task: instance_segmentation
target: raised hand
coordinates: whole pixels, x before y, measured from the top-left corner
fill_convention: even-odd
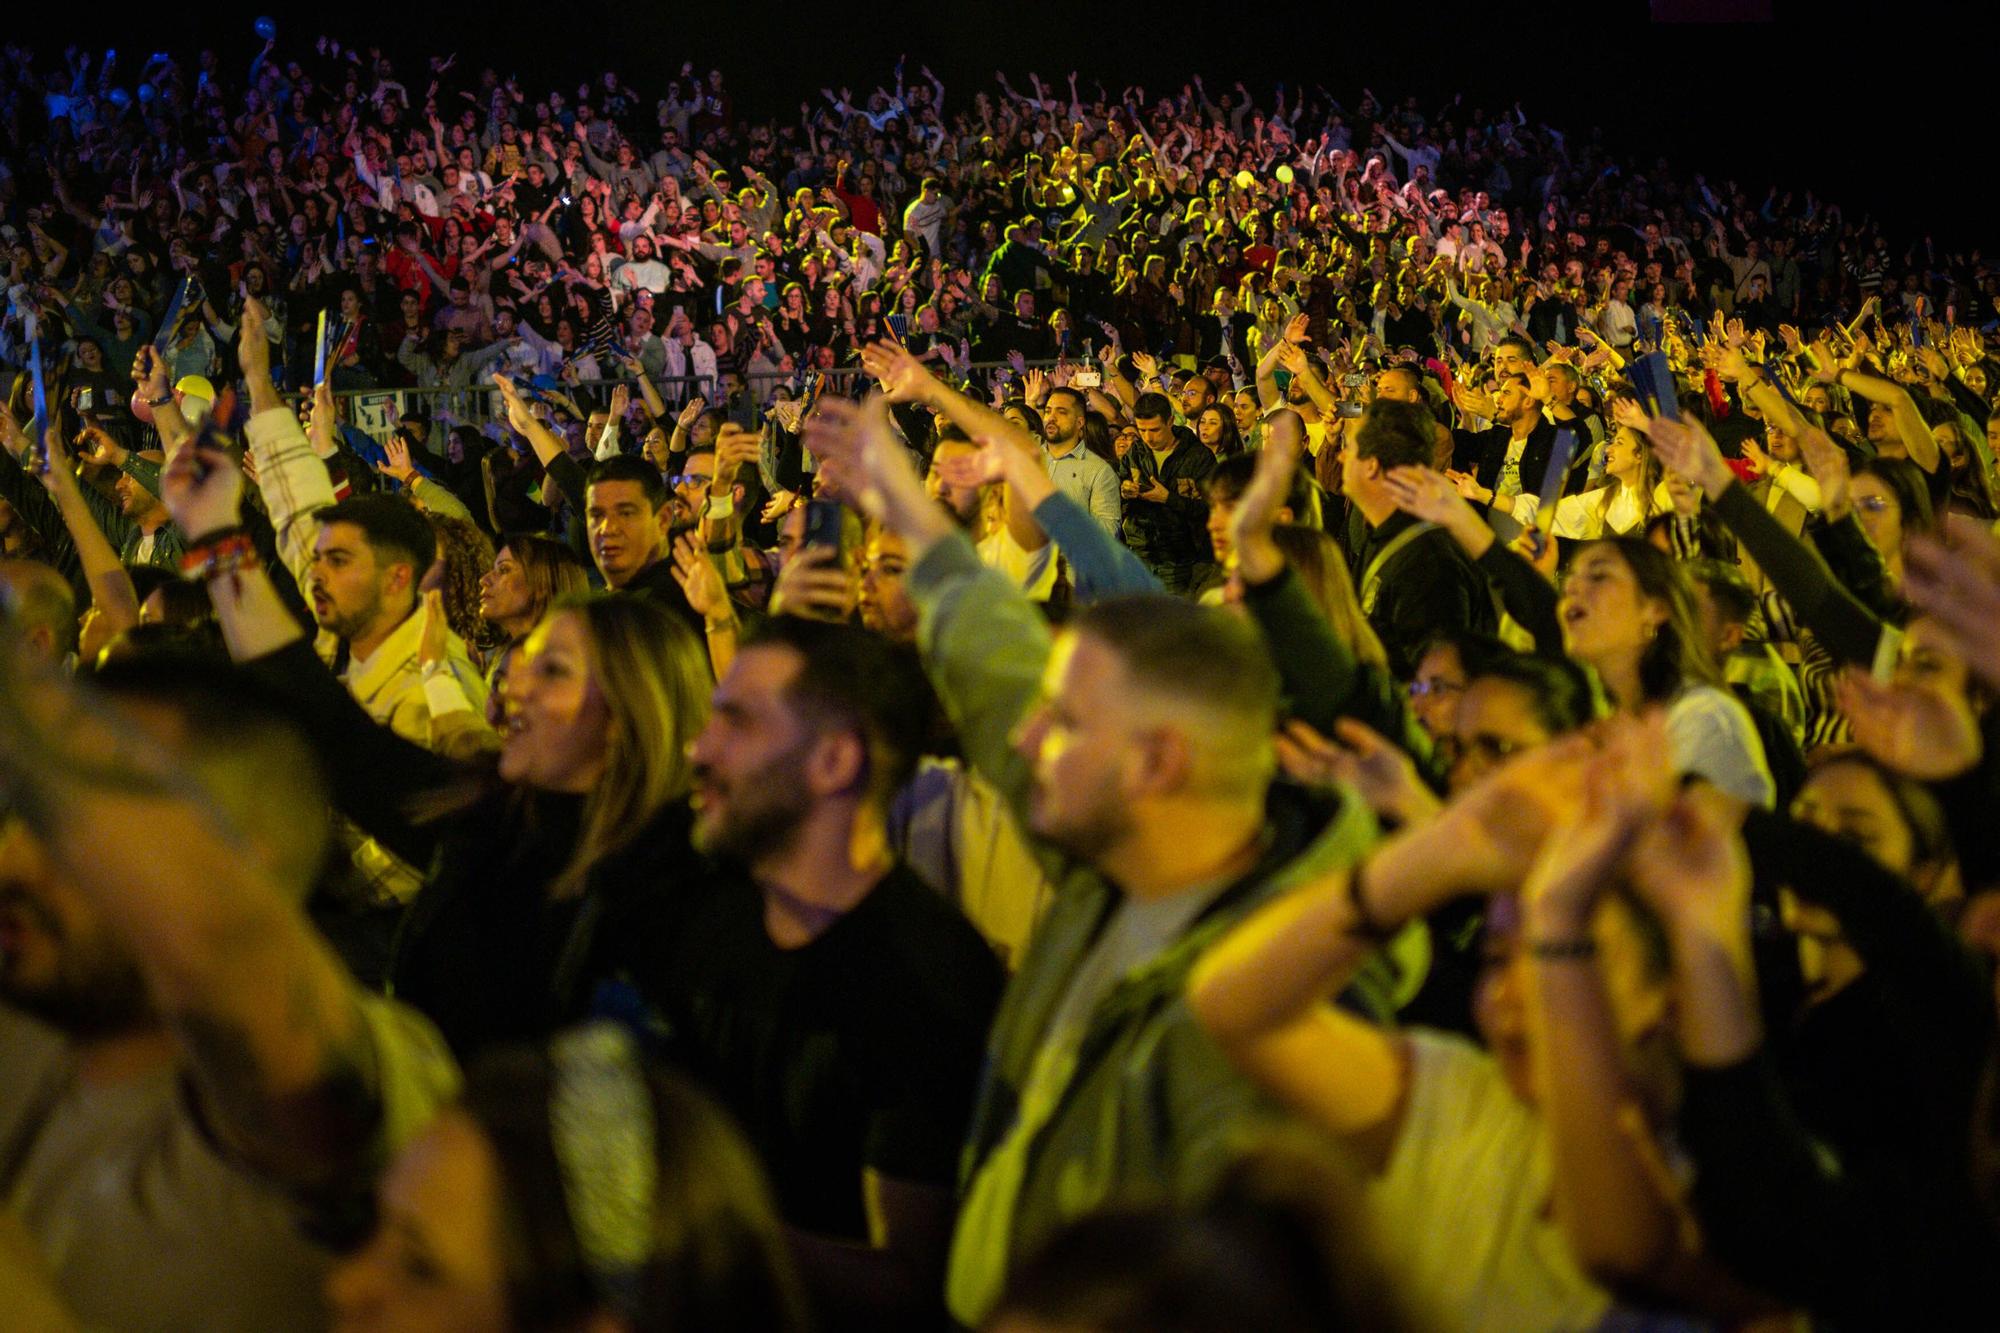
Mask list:
[[[240,318],[238,357],[244,377],[254,390],[260,381],[268,384],[270,377],[270,345],[267,329],[268,314],[261,302],[252,297],[244,303]]]
[[[1982,743],[1978,720],[1963,695],[1931,684],[1877,682],[1860,669],[1850,668],[1836,681],[1835,699],[1859,746],[1888,767],[1920,781],[1933,782],[1955,777],[1973,767],[1982,756]]]
[[[409,445],[400,432],[392,434],[383,444],[385,460],[378,468],[382,473],[406,487],[410,486],[417,474],[410,457]]]
[[[855,609],[858,593],[853,575],[841,562],[841,552],[825,546],[808,546],[800,549],[782,568],[774,586],[770,603],[770,614],[828,621],[845,621]]]
[[[677,429],[684,432],[691,430],[694,424],[706,409],[707,405],[703,397],[696,395],[686,403],[676,417],[675,424]]]
[[[187,537],[194,541],[239,523],[244,473],[226,449],[200,436],[188,446],[178,450],[161,474],[161,497],[175,523]]]
[[[510,426],[518,433],[526,436],[536,423],[531,411],[511,377],[495,373],[493,383],[501,395]]]
[[[861,358],[864,370],[876,379],[890,402],[924,402],[939,383],[908,349],[889,339],[861,348]]]
[[[672,546],[673,573],[691,608],[711,623],[734,618],[726,587],[719,570],[693,532],[689,530],[676,538]]]
[[[1656,452],[1666,467],[1699,487],[1712,500],[1720,496],[1734,476],[1723,457],[1718,446],[1705,427],[1690,419],[1678,421],[1657,418],[1647,422],[1646,433]]]
[[[419,613],[421,617],[418,659],[420,666],[442,665],[448,661],[450,628],[441,590],[431,589],[423,592]]]
[[[1849,493],[1851,470],[1846,453],[1821,429],[1814,427],[1807,430],[1796,442],[1808,470],[1820,487],[1822,500],[1822,512],[1829,521],[1837,521],[1845,517],[1850,510]]]
[[[1354,786],[1380,818],[1407,827],[1430,819],[1441,809],[1439,800],[1422,781],[1409,754],[1356,719],[1344,718],[1335,723],[1336,738],[1330,739],[1297,718],[1287,722],[1274,742],[1281,769],[1295,781],[1308,786],[1328,786],[1343,783]]]

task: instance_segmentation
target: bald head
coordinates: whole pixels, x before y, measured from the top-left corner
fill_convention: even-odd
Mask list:
[[[47,661],[58,662],[75,650],[77,642],[77,615],[74,594],[68,582],[51,567],[38,561],[0,558],[0,614],[25,637],[37,654]]]

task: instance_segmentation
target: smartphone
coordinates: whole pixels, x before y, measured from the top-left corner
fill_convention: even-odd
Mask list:
[[[96,396],[94,388],[90,386],[82,386],[77,390],[75,407],[79,413],[88,413],[96,407]]]
[[[1340,418],[1347,419],[1356,419],[1364,416],[1365,408],[1363,404],[1356,402],[1343,402],[1337,405],[1336,415]]]
[[[1095,370],[1078,370],[1072,377],[1071,384],[1075,387],[1081,389],[1097,389],[1102,387],[1102,374]]]
[[[804,542],[807,547],[824,547],[837,552],[841,549],[844,517],[844,507],[839,501],[815,498],[809,501],[806,512]]]
[[[1367,374],[1356,372],[1344,374],[1342,380],[1343,386],[1350,389],[1362,387],[1368,382]]]

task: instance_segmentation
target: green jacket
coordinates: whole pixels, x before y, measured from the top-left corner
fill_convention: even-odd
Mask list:
[[[1255,869],[1225,890],[1162,956],[1119,982],[1092,1013],[1069,1086],[1033,1146],[1005,1245],[1010,1268],[1061,1224],[1108,1202],[1162,1194],[1188,1198],[1205,1190],[1228,1160],[1230,1142],[1270,1109],[1196,1024],[1182,997],[1187,974],[1202,952],[1249,911],[1307,877],[1355,860],[1376,834],[1373,817],[1360,801],[1326,802],[1281,785],[1270,792],[1269,848]],[[956,535],[932,548],[911,571],[909,588],[921,611],[920,642],[932,682],[954,722],[967,760],[995,785],[1019,814],[1023,811],[1029,770],[1008,739],[1038,695],[1052,637],[1039,612],[1001,576],[983,566],[969,543]],[[966,1185],[1006,1135],[1044,1036],[1075,972],[1119,900],[1119,890],[1089,867],[1037,846],[1057,893],[1003,998],[992,1034],[960,1179]],[[994,1246],[1002,1238],[961,1236],[957,1244]]]

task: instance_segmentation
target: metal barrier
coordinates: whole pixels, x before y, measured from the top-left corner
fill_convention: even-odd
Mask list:
[[[334,399],[346,403],[346,422],[381,443],[386,441],[404,414],[419,409],[445,430],[461,424],[482,431],[505,420],[499,392],[488,383],[463,387],[388,387],[334,391]],[[654,377],[651,381],[669,407],[680,407],[697,394],[748,429],[761,428],[764,406],[781,386],[799,386],[799,376],[768,372],[741,373],[747,390],[731,402],[717,402],[717,384],[705,376]],[[635,381],[599,379],[563,383],[558,390],[587,413],[607,406],[612,389],[621,384],[636,391]],[[820,373],[826,390],[848,397],[866,373],[858,364]],[[989,387],[991,373],[1014,369],[1011,361],[972,362],[965,374],[983,389]],[[1060,364],[1057,360],[1023,361],[1024,370],[1048,370]],[[295,400],[305,396],[302,390],[289,395]]]

